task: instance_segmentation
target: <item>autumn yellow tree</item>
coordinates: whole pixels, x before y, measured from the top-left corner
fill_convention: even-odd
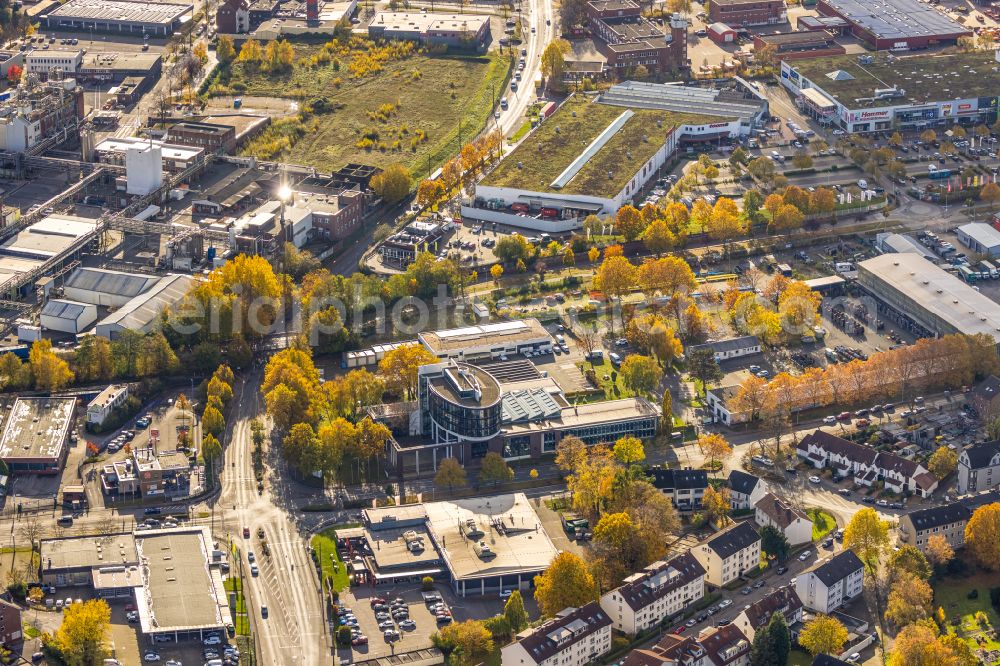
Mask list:
[[[106,601],[99,598],[72,605],[64,610],[61,624],[51,640],[66,663],[84,666],[100,663],[107,653],[104,637],[110,623],[111,610]]]
[[[724,526],[730,522],[729,516],[729,512],[731,508],[731,493],[729,489],[724,487],[717,490],[710,484],[705,490],[702,500],[702,507],[711,520],[720,528]]]
[[[388,202],[393,203],[400,201],[409,193],[411,182],[411,175],[408,169],[400,164],[393,164],[388,166],[381,172],[371,178],[370,184],[373,191]]]
[[[549,81],[549,85],[554,88],[558,88],[561,83],[562,77],[565,70],[565,57],[572,52],[572,48],[566,40],[560,39],[555,39],[547,45],[542,54],[541,59],[541,65],[543,76]]]
[[[922,619],[931,617],[933,596],[933,592],[927,581],[910,574],[905,574],[898,576],[889,593],[886,604],[885,619],[897,626],[902,627]]]
[[[563,551],[554,558],[544,573],[535,577],[535,599],[543,616],[552,617],[565,608],[582,606],[596,599],[598,592],[596,584],[587,566],[580,557],[567,551]]]
[[[638,438],[629,436],[625,436],[616,441],[613,448],[613,454],[616,460],[625,466],[643,462],[646,457],[642,441]]]
[[[926,547],[926,556],[929,562],[936,567],[945,566],[954,558],[954,550],[943,535],[931,535],[928,539]]]
[[[839,654],[848,637],[848,631],[839,620],[827,615],[818,615],[804,626],[799,635],[799,643],[814,657],[820,654]]]
[[[594,282],[595,286],[600,289],[610,298],[615,298],[619,299],[631,290],[635,284],[636,268],[623,256],[606,257],[597,270]],[[612,332],[614,324],[612,316],[611,320]]]
[[[645,224],[639,211],[634,207],[630,205],[625,205],[618,210],[615,216],[615,229],[616,233],[621,234],[628,241],[638,238],[645,228]]]
[[[384,379],[388,389],[409,399],[416,395],[418,370],[420,366],[440,361],[437,357],[420,344],[413,343],[399,346],[384,355],[383,359],[379,363],[379,372]]]
[[[435,180],[424,179],[418,186],[416,200],[422,206],[429,206],[435,203],[444,196],[445,192],[444,184],[439,179]]]
[[[844,547],[853,549],[870,571],[875,571],[879,558],[887,547],[889,542],[888,531],[888,522],[881,519],[873,508],[866,507],[859,510],[852,518],[845,529],[844,538]]]
[[[958,456],[956,453],[946,446],[941,446],[932,454],[928,461],[927,466],[928,470],[938,479],[942,479],[954,472],[957,466]]]
[[[728,457],[732,452],[732,448],[728,441],[721,435],[716,433],[707,433],[702,435],[696,440],[696,444],[702,454],[707,458],[709,463],[708,467],[714,472],[722,468],[722,459]]]
[[[965,529],[965,545],[976,561],[984,568],[991,571],[1000,571],[1000,503],[993,503],[979,507],[972,515]]]
[[[36,389],[48,391],[56,391],[62,389],[73,381],[74,375],[67,362],[59,357],[53,352],[51,340],[41,339],[34,342],[29,352],[29,364]]]

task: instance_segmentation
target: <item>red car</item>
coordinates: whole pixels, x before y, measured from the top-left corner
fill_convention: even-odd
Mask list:
[[[387,601],[383,598],[379,597],[374,597],[369,600],[371,606],[375,606],[377,604],[385,604],[386,602]]]
[[[850,412],[845,412],[847,411],[840,413],[837,417],[839,420],[844,421],[850,421],[852,417],[852,413]]]
[[[353,638],[351,642],[353,646],[368,645],[368,637],[364,635],[360,635]]]
[[[673,629],[672,633],[676,634],[680,634],[684,632],[685,631],[687,627],[683,624]]]
[[[131,603],[130,603],[125,606],[125,610],[128,612],[137,610],[135,605]]]
[[[251,534],[250,532],[250,528],[244,525],[243,530],[243,538],[250,538]]]

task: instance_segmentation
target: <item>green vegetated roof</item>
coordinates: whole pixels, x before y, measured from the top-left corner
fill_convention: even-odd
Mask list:
[[[856,55],[809,59],[795,62],[793,66],[804,76],[849,108],[880,107],[968,98],[997,96],[1000,91],[1000,64],[995,61],[993,51],[900,57],[889,54],[878,54],[874,63],[868,64],[859,63]],[[876,89],[890,88],[894,86],[903,89],[906,93],[900,97],[871,100]],[[847,73],[849,77],[840,76],[835,80],[827,75],[838,71]]]
[[[680,113],[646,109],[631,109],[635,113],[609,141],[588,160],[574,177],[561,189],[552,188],[551,183],[610,125],[627,110],[625,107],[603,104],[590,97],[577,95],[568,100],[536,129],[482,181],[483,185],[524,189],[532,191],[611,196],[619,193],[640,167],[663,145],[670,130],[682,125],[697,125],[725,122],[731,119],[695,113]]]

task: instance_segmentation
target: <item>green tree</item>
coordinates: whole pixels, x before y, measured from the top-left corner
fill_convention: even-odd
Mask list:
[[[690,352],[687,357],[687,367],[689,374],[697,380],[701,385],[701,389],[703,393],[708,389],[710,383],[716,382],[722,379],[724,375],[718,363],[714,357],[714,353],[711,349],[705,348],[703,349],[696,349]]]
[[[791,636],[783,613],[775,611],[772,615],[767,627],[767,633],[770,635],[774,652],[776,657],[776,664],[787,664],[791,650]]]
[[[769,556],[774,556],[780,560],[784,560],[788,554],[790,546],[786,537],[782,531],[771,525],[766,525],[760,529],[761,543],[761,550]]]
[[[449,457],[441,461],[434,479],[435,486],[439,488],[446,488],[450,491],[457,487],[464,487],[467,482],[466,472],[457,459]]]
[[[580,557],[567,551],[563,551],[556,556],[544,573],[535,577],[535,599],[543,616],[552,617],[562,610],[569,607],[579,607],[597,599],[598,595],[597,586],[587,566]]]
[[[914,546],[908,544],[904,544],[889,557],[888,568],[893,577],[901,575],[911,575],[923,581],[929,580],[932,572],[931,567],[924,554]]]
[[[516,634],[528,626],[529,621],[529,617],[524,605],[523,599],[519,590],[514,590],[505,605],[503,615],[507,619],[512,633]]]
[[[492,451],[487,453],[483,459],[480,474],[480,482],[486,484],[491,484],[495,486],[501,483],[506,483],[512,480],[514,476],[514,472],[500,454]]]

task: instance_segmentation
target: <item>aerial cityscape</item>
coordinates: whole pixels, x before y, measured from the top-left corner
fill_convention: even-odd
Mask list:
[[[1000,666],[1000,2],[966,0],[0,0],[0,664],[98,666]]]

